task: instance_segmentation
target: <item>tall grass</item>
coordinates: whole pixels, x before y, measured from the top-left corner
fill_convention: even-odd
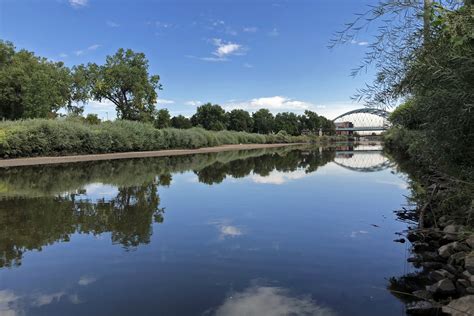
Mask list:
[[[151,124],[120,120],[93,125],[70,119],[47,120],[43,119],[32,119],[28,120],[0,122],[0,157],[5,158],[81,154],[112,153],[117,152],[158,150],[169,149],[189,149],[230,144],[253,144],[276,143],[310,142],[310,136],[290,136],[284,133],[269,135],[256,134],[243,132],[223,131],[208,131],[201,128],[193,128],[184,130],[171,128],[163,129],[156,129]]]

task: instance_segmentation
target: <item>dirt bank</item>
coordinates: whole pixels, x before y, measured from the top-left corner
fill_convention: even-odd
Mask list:
[[[227,145],[194,149],[179,149],[154,151],[134,152],[113,153],[101,154],[81,155],[46,157],[20,158],[10,159],[0,159],[0,168],[35,165],[56,164],[89,161],[137,158],[152,157],[173,156],[193,154],[217,152],[236,150],[243,150],[281,147],[294,145],[298,145],[294,143],[292,144],[251,144]]]

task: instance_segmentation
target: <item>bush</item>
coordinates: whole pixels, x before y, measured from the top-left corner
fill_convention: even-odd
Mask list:
[[[48,120],[44,119],[31,119],[29,120],[0,122],[0,157],[7,158],[23,157],[105,153],[170,149],[207,147],[230,144],[250,144],[307,142],[311,139],[307,136],[293,136],[283,133],[275,135],[266,135],[243,132],[223,131],[208,131],[197,127],[185,130],[172,128],[156,129],[152,124],[123,120],[100,122],[93,124],[87,123],[83,120],[69,119]]]

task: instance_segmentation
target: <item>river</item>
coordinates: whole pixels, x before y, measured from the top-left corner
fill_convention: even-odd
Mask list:
[[[408,192],[405,178],[376,146],[325,148],[298,146],[284,148],[226,152],[195,155],[11,168],[0,170],[0,315],[316,315],[320,316],[347,315],[404,315],[404,305],[386,289],[390,278],[407,274],[407,245],[392,241],[407,227],[392,213],[405,203]]]

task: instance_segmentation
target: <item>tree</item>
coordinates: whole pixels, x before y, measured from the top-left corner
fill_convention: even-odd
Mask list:
[[[251,132],[253,127],[253,121],[250,115],[247,111],[240,109],[235,109],[228,113],[227,112],[228,120],[228,128],[229,130],[240,131]]]
[[[191,121],[190,119],[183,116],[183,115],[179,115],[174,117],[171,119],[171,126],[174,128],[183,129],[187,129],[192,127]]]
[[[154,123],[156,128],[167,128],[171,126],[171,119],[169,111],[166,109],[161,109],[157,111],[156,118]]]
[[[254,125],[253,127],[253,131],[257,133],[266,134],[273,132],[274,128],[274,117],[272,113],[267,109],[262,108],[255,112],[254,112],[252,116]]]
[[[85,118],[85,122],[92,125],[96,125],[100,124],[101,121],[97,114],[88,114]]]
[[[51,62],[44,58],[35,56],[34,53],[25,50],[15,51],[14,45],[9,42],[0,41],[0,118],[7,119],[34,118],[43,118],[55,116],[56,111],[67,104],[70,98],[69,90],[71,77],[70,76],[70,70],[61,62]]]
[[[197,108],[197,112],[192,116],[191,121],[194,126],[201,126],[208,130],[216,130],[216,131],[225,129],[226,125],[226,117],[225,110],[220,106],[216,104],[212,105],[211,103],[207,103]]]
[[[284,131],[291,135],[299,135],[300,133],[300,127],[299,120],[297,115],[291,112],[284,112],[282,113],[278,113],[275,117],[275,129],[278,131]]]
[[[314,133],[318,132],[320,127],[321,127],[321,120],[317,113],[313,112],[314,111],[305,110],[304,115],[301,119],[303,127],[303,128],[308,130]]]
[[[87,67],[87,72],[91,97],[97,101],[108,100],[115,104],[118,117],[121,119],[147,121],[152,121],[155,111],[155,104],[157,100],[157,89],[161,89],[160,78],[158,75],[149,75],[148,70],[148,61],[146,57],[143,53],[137,53],[130,49],[125,50],[121,48],[113,56],[107,56],[105,65],[89,64]]]

